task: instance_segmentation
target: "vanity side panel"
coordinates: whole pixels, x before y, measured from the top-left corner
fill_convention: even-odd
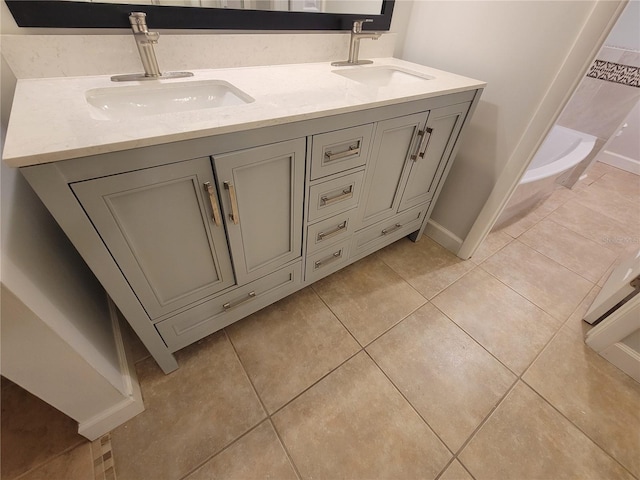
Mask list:
[[[59,170],[57,164],[53,163],[30,167],[24,167],[21,171],[29,183],[51,213],[80,254],[101,283],[164,372],[168,373],[178,368],[178,364],[151,322],[129,285],[69,187],[67,180]]]

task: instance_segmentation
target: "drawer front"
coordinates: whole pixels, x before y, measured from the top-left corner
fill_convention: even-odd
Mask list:
[[[319,222],[308,227],[307,234],[307,253],[310,254],[345,240],[350,237],[354,230],[353,225],[352,217],[355,211],[351,210],[345,213],[334,216]]]
[[[351,260],[356,260],[365,256],[419,229],[425,217],[428,210],[429,204],[424,205],[411,209],[356,233],[353,238],[351,246]]]
[[[360,171],[311,186],[309,190],[309,202],[308,221],[313,222],[340,213],[344,212],[358,205],[360,194],[362,190],[364,171]]]
[[[373,130],[373,124],[359,126],[312,136],[311,180],[313,180],[360,166],[366,164]]]
[[[212,300],[206,302],[171,318],[158,323],[156,327],[169,349],[173,352],[202,338],[298,290],[302,282],[302,262],[298,262]]]
[[[349,255],[350,241],[346,240],[327,249],[324,249],[314,254],[307,257],[305,272],[305,282],[312,282],[324,277],[338,270],[349,263]]]

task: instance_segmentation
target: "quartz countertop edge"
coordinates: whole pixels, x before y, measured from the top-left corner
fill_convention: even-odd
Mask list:
[[[485,87],[484,82],[394,58],[378,58],[370,65],[351,67],[333,67],[328,62],[318,63],[196,70],[193,77],[178,79],[164,79],[151,81],[161,83],[219,80],[228,82],[253,98],[253,102],[247,104],[114,120],[95,119],[85,98],[85,93],[91,89],[149,84],[145,82],[113,83],[108,76],[62,77],[18,80],[3,152],[3,162],[12,167],[23,167],[229,133],[353,112]],[[337,70],[374,68],[382,66],[393,66],[434,78],[396,87],[375,87],[362,84],[332,72]]]

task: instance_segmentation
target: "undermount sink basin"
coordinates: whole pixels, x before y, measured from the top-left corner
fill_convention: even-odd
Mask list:
[[[333,70],[333,73],[340,75],[349,79],[369,86],[380,87],[398,86],[418,83],[433,79],[434,77],[393,66],[378,66],[374,67],[358,67],[341,70]]]
[[[90,105],[92,117],[100,119],[122,119],[136,117],[144,117],[158,114],[182,112],[223,107],[251,103],[254,99],[228,82],[220,80],[204,80],[202,81],[176,82],[100,88],[88,90],[85,94],[86,101]]]

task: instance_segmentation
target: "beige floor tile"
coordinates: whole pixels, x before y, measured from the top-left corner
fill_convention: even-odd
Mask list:
[[[595,283],[600,279],[617,258],[617,253],[591,240],[586,238],[571,230],[551,220],[545,219],[540,222],[521,236],[518,240],[574,272]]]
[[[581,432],[527,386],[520,382],[509,394],[462,452],[459,459],[476,480],[490,480],[579,479],[583,480],[626,479],[631,480],[632,476]]]
[[[3,381],[1,401],[0,438],[0,457],[2,462],[1,475],[2,480],[12,479],[52,459],[64,451],[81,444],[88,443],[86,439],[77,433],[78,423],[67,416],[20,387],[14,383]]]
[[[296,480],[297,476],[270,422],[265,421],[229,447],[214,457],[184,480],[256,480],[260,479],[289,480]]]
[[[349,333],[311,288],[307,288],[266,308],[227,328],[227,331],[246,370],[268,411],[272,413],[354,354],[361,348]]]
[[[431,299],[441,291],[475,266],[474,262],[462,260],[429,238],[425,236],[416,244],[405,238],[392,244],[379,252],[380,258],[426,298]]]
[[[218,332],[176,353],[180,368],[167,376],[163,373],[152,358],[138,362],[137,368],[146,410],[112,432],[111,439],[118,480],[149,478],[158,479],[177,479],[184,475],[265,418],[265,413],[224,332]]]
[[[614,174],[623,170],[621,170],[609,165],[602,162],[597,161],[588,168],[586,172],[587,176],[585,179],[589,185],[593,183],[602,177],[607,174]]]
[[[606,174],[596,181],[596,185],[605,188],[610,191],[614,191],[622,196],[626,199],[637,204],[640,203],[640,175],[637,175],[620,171]]]
[[[424,303],[425,299],[396,273],[374,255],[364,259],[314,284],[313,288],[339,319],[362,345],[366,345],[405,317]]]
[[[471,476],[457,460],[455,460],[452,463],[439,478],[439,480],[474,480]]]
[[[434,479],[452,457],[449,452],[367,355],[361,352],[274,415],[273,421],[302,478],[312,478],[320,480],[343,479]]]
[[[577,426],[597,444],[620,462],[636,476],[640,476],[640,393],[640,385],[574,337],[561,332],[549,345],[522,378],[526,382]]]
[[[515,373],[521,374],[543,348],[560,326],[559,322],[480,268],[468,274],[431,301],[466,332]]]
[[[563,327],[563,330],[568,333],[575,336],[576,339],[583,341],[587,333],[592,327],[591,325],[583,321],[585,315],[594,300],[601,290],[600,286],[594,286],[588,294],[578,306],[565,323]]]
[[[548,218],[565,227],[570,229],[595,242],[619,253],[627,248],[631,244],[636,244],[640,242],[637,232],[633,231],[625,225],[606,215],[604,215],[589,208],[574,199],[568,202],[553,212]]]
[[[494,230],[503,232],[514,238],[517,238],[562,205],[576,196],[575,192],[559,185],[554,192],[544,201],[531,210],[525,211],[509,220],[507,224],[497,224]]]
[[[513,237],[502,231],[498,230],[489,234],[478,248],[471,258],[470,260],[477,264],[481,263],[495,253],[512,241]]]
[[[514,241],[483,263],[482,268],[560,321],[564,322],[575,309],[592,287],[592,283],[538,252],[518,241]]]
[[[622,194],[618,193],[615,188],[597,182],[582,191],[576,197],[576,201],[589,208],[614,219],[639,233],[640,233],[640,209],[637,202],[631,201]]]
[[[57,457],[38,468],[20,477],[21,480],[95,480],[92,460],[90,443],[86,442],[75,448]]]
[[[516,379],[512,373],[432,305],[427,304],[370,345],[367,350],[373,359],[451,450],[455,453],[507,391]]]

